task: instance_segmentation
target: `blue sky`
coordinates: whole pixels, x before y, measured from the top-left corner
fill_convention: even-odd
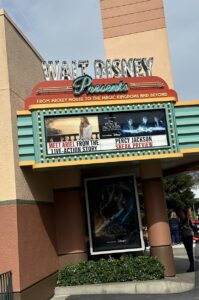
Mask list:
[[[70,61],[73,59],[88,59],[92,61],[97,58],[104,58],[102,31],[99,4],[99,0],[36,0],[32,1],[22,0],[0,0],[0,7],[5,9],[9,15],[36,48],[45,60],[65,60]],[[195,100],[199,99],[199,77],[198,73],[199,67],[199,60],[198,56],[199,50],[199,0],[164,0],[166,20],[168,31],[170,53],[171,57],[175,88],[179,95],[179,100]]]
[[[171,59],[174,78],[174,82],[175,88],[179,95],[179,100],[199,100],[199,73],[198,75],[199,67],[199,0],[164,0],[165,8],[165,13],[168,33],[170,53]]]

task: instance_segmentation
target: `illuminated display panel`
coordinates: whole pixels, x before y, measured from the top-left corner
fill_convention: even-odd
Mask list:
[[[153,110],[146,110],[127,112],[102,113],[97,115],[88,114],[90,115],[72,116],[59,116],[45,117],[44,121],[46,141],[46,151],[47,155],[55,155],[88,152],[94,152],[112,150],[124,150],[142,148],[153,148],[169,145],[168,140],[167,123],[164,109],[157,109]]]

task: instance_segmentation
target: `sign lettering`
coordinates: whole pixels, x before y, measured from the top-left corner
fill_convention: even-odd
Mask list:
[[[152,76],[153,56],[148,58],[131,58],[127,60],[123,58],[124,59],[116,59],[112,60],[108,59],[105,61],[98,59],[94,60],[94,71],[96,79],[105,78],[120,78],[135,77]],[[87,60],[72,61],[70,65],[66,60],[61,63],[57,60],[55,61],[43,61],[42,66],[44,74],[45,79],[49,81],[50,80],[74,80],[80,76],[88,75],[87,72],[89,65],[89,61]]]
[[[117,83],[111,84],[102,84],[92,85],[92,78],[88,75],[83,75],[85,76],[81,76],[74,80],[73,85],[73,91],[75,96],[79,96],[83,94],[83,93],[90,94],[94,94],[113,93],[123,93],[128,92],[128,84],[121,81]]]

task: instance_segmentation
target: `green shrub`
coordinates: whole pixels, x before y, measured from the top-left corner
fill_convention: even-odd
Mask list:
[[[57,286],[68,286],[90,284],[98,283],[119,282],[133,281],[144,280],[149,280],[160,279],[164,278],[164,268],[161,264],[157,258],[146,256],[133,257],[130,255],[126,256],[122,256],[118,259],[111,258],[109,259],[101,259],[97,261],[92,261],[92,260],[79,263],[80,264],[70,265],[66,266],[65,268],[58,273],[58,277]]]

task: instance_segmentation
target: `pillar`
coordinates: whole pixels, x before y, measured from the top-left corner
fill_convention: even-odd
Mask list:
[[[77,263],[83,260],[87,260],[87,251],[86,228],[86,215],[84,199],[82,195],[82,190],[80,174],[80,170],[75,170],[68,172],[64,171],[54,171],[53,178],[53,184],[55,188],[54,193],[55,217],[56,227],[57,247],[57,251],[59,262],[59,269],[63,268],[66,264]]]
[[[142,163],[140,169],[141,173],[142,185],[144,200],[144,204],[146,216],[148,231],[150,250],[151,255],[159,258],[160,262],[164,265],[165,269],[165,276],[171,277],[176,275],[172,248],[171,244],[170,227],[169,229],[167,210],[166,203],[164,195],[164,189],[162,179],[162,172],[160,163],[152,161]]]

